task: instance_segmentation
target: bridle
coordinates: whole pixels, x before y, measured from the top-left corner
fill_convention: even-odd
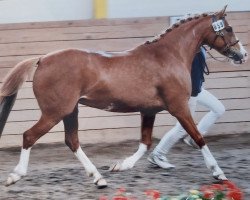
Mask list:
[[[224,33],[223,34],[222,30],[226,29],[224,21],[225,19],[224,15],[221,19],[217,20],[217,17],[214,15],[212,15],[212,26],[216,34],[211,45],[210,46],[210,50],[214,48],[215,47],[214,44],[219,37],[221,37],[225,44],[225,46],[222,50],[223,53],[227,55],[232,54],[233,57],[236,53],[232,52],[230,52],[230,48],[239,42],[239,40],[235,40],[234,42],[230,42],[226,41]],[[205,48],[205,49],[210,56],[214,59],[221,62],[229,61],[229,57],[224,60],[220,60],[216,58]]]
[[[224,24],[225,24],[224,21],[225,17],[223,15],[222,19],[217,20],[216,16],[214,15],[212,15],[212,25],[214,30],[216,34],[213,41],[212,45],[210,45],[210,49],[214,48],[214,45],[213,45],[219,37],[221,37],[225,44],[225,46],[222,51],[224,53],[228,53],[228,50],[229,52],[231,46],[233,46],[239,42],[239,40],[233,41],[235,42],[230,42],[226,41],[224,33],[221,31],[224,30],[226,28]]]

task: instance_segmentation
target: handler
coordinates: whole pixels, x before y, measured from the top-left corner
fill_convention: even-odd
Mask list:
[[[197,127],[199,131],[203,136],[206,135],[208,130],[225,111],[225,108],[221,102],[213,95],[202,87],[204,80],[204,72],[207,76],[209,73],[205,59],[205,50],[202,46],[199,51],[196,55],[193,61],[192,66],[191,73],[192,87],[192,91],[191,96],[189,100],[189,108],[193,117],[196,109],[197,104],[204,106],[210,110],[200,121]],[[174,168],[175,166],[169,163],[166,155],[169,151],[180,139],[184,138],[184,142],[189,145],[195,148],[199,148],[198,147],[190,136],[186,132],[178,121],[175,126],[171,130],[165,134],[159,143],[155,148],[148,158],[149,162],[162,168],[168,169],[169,168]]]

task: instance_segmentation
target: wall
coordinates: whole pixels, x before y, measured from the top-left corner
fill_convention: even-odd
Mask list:
[[[28,22],[49,21],[70,20],[89,19],[100,16],[95,12],[107,13],[105,17],[112,18],[143,17],[158,16],[166,16],[181,15],[189,13],[195,13],[220,10],[224,5],[228,4],[228,11],[246,11],[250,10],[250,0],[211,0],[207,1],[187,0],[182,1],[164,0],[2,0],[0,3],[0,23],[13,23]],[[103,6],[105,2],[108,6]]]
[[[111,18],[135,17],[154,16],[166,16],[183,15],[189,13],[198,13],[203,12],[216,11],[222,9],[226,5],[228,5],[228,11],[245,11],[250,10],[250,0],[242,0],[238,1],[232,0],[219,0],[221,1],[215,0],[204,1],[190,0],[177,1],[171,0],[113,0],[108,0],[108,17]]]
[[[70,20],[75,20],[91,18],[93,13],[92,10],[92,0],[4,0],[0,2],[0,23],[13,23],[43,21],[49,21]]]

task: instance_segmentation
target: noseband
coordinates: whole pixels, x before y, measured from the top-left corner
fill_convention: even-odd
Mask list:
[[[224,36],[224,32],[223,34],[222,30],[225,29],[224,20],[224,16],[222,19],[218,20],[217,20],[215,15],[213,15],[212,18],[212,25],[214,30],[216,34],[212,44],[211,47],[211,49],[215,47],[214,46],[213,44],[214,44],[218,38],[219,37],[221,37],[223,40],[225,44],[225,46],[222,51],[222,52],[227,53],[230,49],[231,46],[233,46],[239,42],[239,40],[237,40],[233,42],[227,42]]]

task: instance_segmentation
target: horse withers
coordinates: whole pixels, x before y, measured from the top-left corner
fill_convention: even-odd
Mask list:
[[[110,170],[115,171],[131,169],[135,164],[150,147],[152,143],[152,131],[156,114],[161,111],[166,110],[172,115],[176,117],[180,123],[201,149],[206,165],[212,172],[215,178],[225,181],[226,177],[207,147],[193,120],[189,110],[188,103],[191,91],[191,83],[190,74],[192,61],[200,46],[204,44],[208,45],[227,57],[232,59],[235,63],[240,64],[246,61],[247,53],[235,35],[232,28],[225,18],[225,7],[222,11],[212,14],[203,14],[188,18],[180,21],[155,38],[131,50],[118,53],[108,53],[92,52],[76,49],[67,49],[51,53],[41,57],[26,60],[18,64],[6,77],[1,88],[0,129],[2,130],[20,87],[30,73],[34,71],[33,80],[33,90],[42,114],[38,122],[23,134],[23,144],[19,162],[12,173],[8,177],[6,185],[12,185],[26,175],[28,166],[30,151],[36,141],[63,119],[65,130],[65,142],[84,166],[88,175],[94,177],[94,183],[100,188],[108,186],[105,180],[83,151],[78,141],[78,103],[88,106],[112,112],[141,112],[141,138],[138,151],[119,164],[114,165]]]

